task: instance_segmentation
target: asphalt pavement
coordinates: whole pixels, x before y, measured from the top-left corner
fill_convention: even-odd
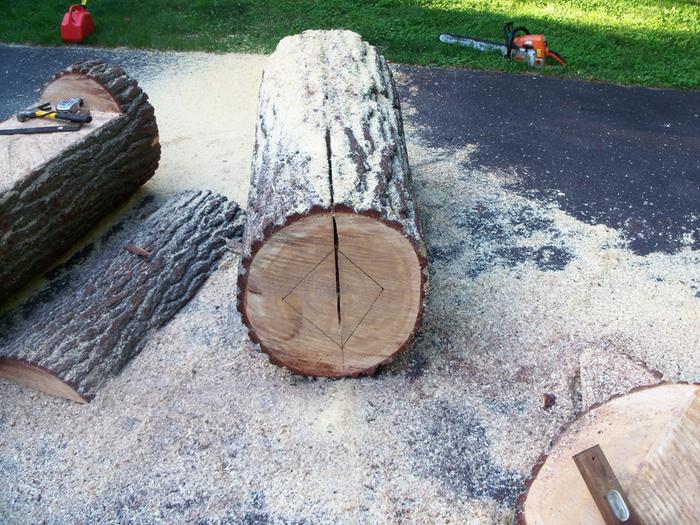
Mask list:
[[[490,169],[514,170],[522,182],[519,191],[557,197],[559,207],[581,220],[590,223],[601,223],[624,232],[632,250],[641,255],[657,251],[672,253],[686,246],[700,250],[700,92],[623,86],[528,75],[519,75],[458,69],[399,66],[409,76],[413,89],[400,95],[416,109],[415,120],[424,125],[432,145],[461,147],[468,143],[477,145],[472,162]]]

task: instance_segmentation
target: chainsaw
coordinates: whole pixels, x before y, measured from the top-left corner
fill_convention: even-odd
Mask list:
[[[455,44],[476,49],[483,52],[496,52],[507,59],[525,63],[531,67],[540,68],[544,66],[546,58],[550,57],[563,66],[566,65],[564,59],[557,53],[548,48],[544,35],[532,35],[525,26],[513,27],[513,22],[507,22],[503,28],[505,43],[475,37],[443,33],[439,38],[442,43]]]

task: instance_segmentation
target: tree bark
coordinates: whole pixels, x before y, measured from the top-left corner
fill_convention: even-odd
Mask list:
[[[35,307],[25,320],[9,324],[0,342],[0,374],[46,392],[82,402],[89,401],[105,381],[116,373],[143,348],[150,332],[167,322],[192,298],[214,269],[226,249],[226,241],[241,237],[244,214],[235,202],[209,192],[187,192],[170,200],[144,222],[107,241],[99,256],[63,290],[48,301]]]
[[[160,156],[157,127],[153,108],[137,83],[120,68],[97,61],[88,61],[75,64],[54,76],[44,87],[40,100],[53,102],[68,97],[82,97],[93,115],[93,121],[78,132],[34,135],[0,136],[0,260],[0,301],[45,270],[74,243],[96,225],[99,220],[122,203],[155,173]],[[19,122],[7,120],[1,127],[20,127]],[[42,119],[33,119],[28,126],[40,126]]]
[[[411,341],[421,319],[427,284],[427,267],[425,249],[413,193],[399,100],[389,67],[383,57],[357,34],[347,31],[309,31],[282,40],[265,68],[260,93],[254,157],[239,276],[239,308],[253,338],[275,361],[303,374],[339,376],[371,373],[378,365],[387,362]],[[388,304],[381,304],[402,286],[408,295],[396,305],[404,317],[395,327],[387,327],[390,339],[374,346],[360,335]],[[301,285],[302,295],[290,309],[276,310],[273,303],[285,302]],[[403,268],[408,272],[403,282],[393,281],[390,274]],[[318,311],[309,316],[310,302],[317,302],[317,310],[333,310],[333,315]],[[269,327],[282,323],[285,333],[277,333]],[[312,283],[305,281],[307,272],[318,273]],[[353,296],[359,287],[365,289],[358,301]],[[332,345],[327,348],[316,340],[324,338]],[[296,254],[285,260],[285,247]],[[292,334],[309,330],[318,336]],[[391,260],[392,249],[398,260]]]

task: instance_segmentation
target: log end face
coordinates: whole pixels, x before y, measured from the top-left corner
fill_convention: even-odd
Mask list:
[[[134,106],[139,106],[146,104],[151,111],[152,119],[152,107],[146,102],[148,98],[139,86],[136,80],[128,76],[123,68],[105,62],[101,60],[88,60],[75,63],[54,75],[44,86],[41,93],[40,101],[53,103],[66,98],[82,97],[84,102],[84,108],[96,111],[112,113],[127,113]]]
[[[38,390],[50,395],[63,398],[83,404],[88,402],[90,399],[79,394],[75,388],[60,379],[55,375],[49,371],[41,367],[21,360],[8,358],[0,358],[0,377],[8,379],[33,389]]]
[[[57,76],[44,86],[40,99],[40,103],[50,102],[53,108],[57,102],[64,99],[79,97],[83,99],[83,110],[95,111],[120,114],[124,112],[120,105],[111,93],[101,84],[94,79],[79,73],[66,73]]]
[[[609,460],[622,487],[626,490],[643,523],[657,522],[653,511],[648,513],[646,499],[641,506],[639,498],[644,492],[644,474],[650,456],[669,450],[666,444],[670,436],[692,418],[691,412],[700,398],[700,385],[663,383],[641,386],[624,395],[618,395],[603,403],[594,405],[565,428],[535,465],[525,491],[518,499],[519,512],[516,525],[546,525],[550,523],[572,525],[581,523],[581,516],[586,516],[592,525],[604,525],[604,521],[573,459],[575,455],[596,445],[600,446]],[[676,497],[674,513],[684,509],[692,519],[663,519],[662,523],[697,523],[697,506],[691,490],[671,492]],[[687,453],[691,449],[697,450],[700,440],[695,433],[682,447],[686,452],[682,459],[675,458],[664,465],[673,465],[674,475],[679,478],[690,479],[678,474],[678,468],[688,466],[696,473],[696,453]],[[662,487],[655,485],[652,492],[663,493]]]
[[[400,232],[373,217],[345,212],[334,213],[327,212],[312,215],[293,223],[271,235],[242,270],[239,280],[239,309],[253,341],[258,342],[274,363],[285,366],[302,375],[332,377],[350,377],[372,374],[379,365],[387,363],[409,345],[420,322],[425,291],[425,269],[413,245]]]

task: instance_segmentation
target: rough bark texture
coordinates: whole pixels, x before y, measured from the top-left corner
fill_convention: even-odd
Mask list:
[[[0,301],[45,269],[110,211],[122,203],[154,174],[160,157],[160,147],[153,107],[135,80],[126,75],[123,69],[97,61],[88,61],[75,64],[55,76],[46,86],[65,75],[80,75],[91,79],[103,86],[121,110],[122,114],[63,151],[59,156],[47,160],[36,169],[20,177],[9,190],[0,193]]]
[[[104,381],[119,371],[129,359],[141,350],[149,332],[168,321],[191,299],[216,266],[226,249],[226,240],[241,238],[244,214],[235,202],[209,192],[189,192],[173,198],[141,224],[109,241],[84,276],[71,283],[67,289],[34,309],[26,319],[13,325],[0,341],[0,359],[15,360],[45,369],[73,388],[85,400],[91,399]]]
[[[244,267],[248,266],[256,248],[270,233],[297,218],[322,210],[340,209],[373,216],[399,229],[413,243],[421,259],[426,258],[413,194],[398,95],[386,60],[355,33],[348,31],[307,31],[299,35],[284,38],[270,57],[264,72],[260,92],[256,138],[248,205],[248,221],[244,235],[242,258]]]

